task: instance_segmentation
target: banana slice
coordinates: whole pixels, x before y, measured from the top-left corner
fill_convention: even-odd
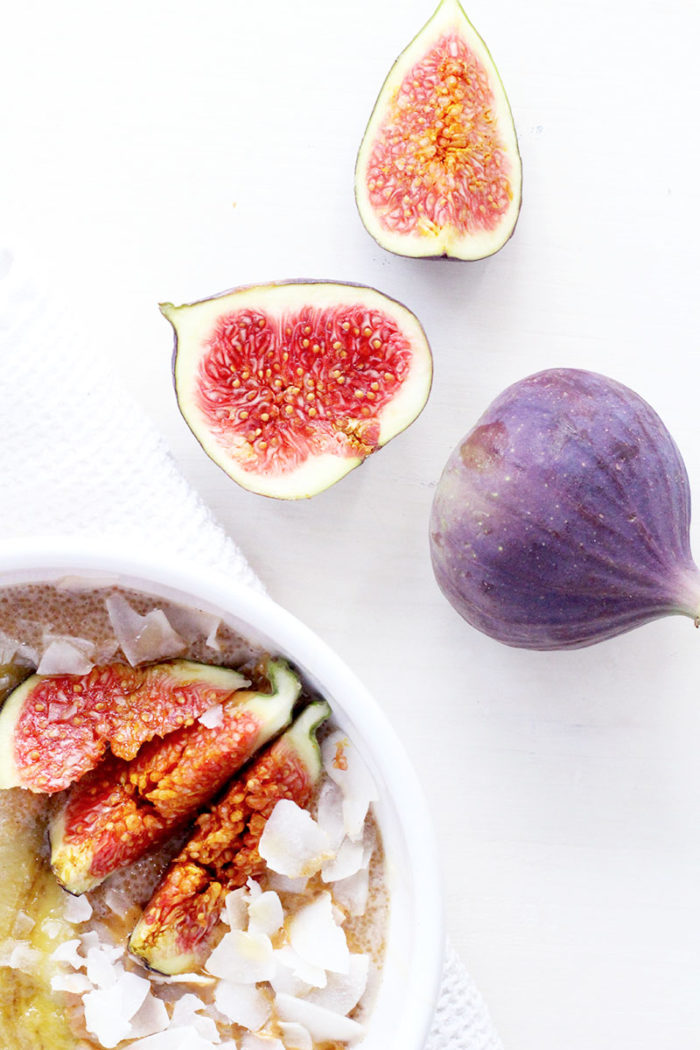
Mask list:
[[[6,1050],[75,1050],[79,1042],[70,1029],[65,1004],[51,989],[51,975],[59,971],[49,958],[56,943],[50,939],[42,925],[47,918],[60,918],[62,911],[62,892],[48,866],[46,846],[46,817],[45,800],[20,789],[13,789],[0,793],[0,944],[4,956],[10,953],[14,944],[27,956],[26,972],[8,965],[0,966],[0,1045]]]

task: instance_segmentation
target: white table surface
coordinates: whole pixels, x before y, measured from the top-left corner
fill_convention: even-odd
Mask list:
[[[686,0],[589,0],[588,4],[473,0],[468,12],[493,51],[511,99],[524,163],[524,203],[515,236],[496,257],[470,264],[405,260],[385,253],[366,234],[354,209],[353,164],[366,119],[391,61],[431,13],[430,3],[297,1],[124,0],[120,5],[22,0],[0,37],[0,206],[4,230],[31,248],[91,334],[95,355],[106,357],[161,430],[182,470],[239,543],[274,597],[318,631],[349,661],[388,712],[421,774],[441,840],[449,931],[481,990],[508,1050],[691,1050],[700,1040],[700,637],[689,621],[669,620],[580,652],[540,654],[507,649],[467,627],[438,592],[429,563],[427,525],[434,487],[450,450],[504,385],[545,366],[580,366],[611,374],[651,400],[683,449],[692,483],[700,490],[697,345],[700,326],[698,145],[700,8]],[[406,302],[421,318],[434,349],[436,377],[428,407],[410,429],[337,486],[307,502],[278,503],[243,492],[204,456],[178,414],[170,379],[171,332],[156,303],[191,301],[243,283],[304,276],[366,282]]]

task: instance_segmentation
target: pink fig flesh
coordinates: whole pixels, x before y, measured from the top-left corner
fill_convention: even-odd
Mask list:
[[[317,282],[291,282],[238,289],[214,298],[178,307],[163,303],[161,309],[176,331],[174,378],[179,407],[188,425],[208,455],[245,489],[284,500],[309,497],[332,485],[410,424],[424,408],[432,381],[432,357],[423,329],[411,311],[373,289],[353,285]]]

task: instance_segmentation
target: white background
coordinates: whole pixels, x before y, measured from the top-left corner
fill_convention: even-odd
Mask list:
[[[515,236],[496,257],[472,264],[405,260],[385,253],[366,235],[354,208],[352,180],[356,152],[377,91],[394,58],[432,12],[424,2],[269,0],[265,5],[235,0],[123,0],[118,4],[21,0],[6,16],[0,47],[0,206],[5,231],[32,248],[94,343],[160,428],[182,470],[243,549],[273,596],[314,628],[346,658],[389,713],[423,779],[441,840],[449,932],[486,999],[508,1050],[691,1050],[700,1040],[700,639],[689,621],[665,621],[578,653],[540,654],[507,649],[467,627],[437,591],[429,561],[427,530],[433,489],[451,449],[505,385],[543,367],[566,365],[600,370],[634,387],[659,410],[685,456],[692,484],[700,491],[697,346],[700,325],[698,144],[700,8],[688,0],[500,1],[474,0],[467,10],[497,60],[513,109],[524,165],[524,202]],[[435,380],[428,407],[412,428],[337,486],[307,502],[281,503],[244,493],[204,456],[178,414],[170,380],[171,330],[156,308],[160,300],[192,301],[240,284],[292,277],[333,278],[370,284],[405,302],[422,320],[435,354]]]

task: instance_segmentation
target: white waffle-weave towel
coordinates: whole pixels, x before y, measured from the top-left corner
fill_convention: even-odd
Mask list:
[[[163,441],[146,415],[90,355],[85,338],[35,283],[26,265],[10,251],[0,249],[0,398],[4,418],[0,474],[4,496],[4,512],[0,518],[0,539],[50,533],[56,536],[113,537],[121,542],[157,542],[192,563],[212,566],[251,587],[262,588],[240,551],[180,474]],[[456,953],[448,945],[441,993],[426,1050],[502,1050],[482,998]]]

